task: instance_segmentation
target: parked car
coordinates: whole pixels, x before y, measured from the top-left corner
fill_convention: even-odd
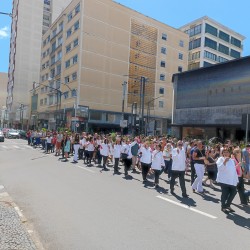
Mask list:
[[[2,131],[5,137],[6,137],[7,133],[9,129],[10,128],[3,128]]]
[[[18,131],[13,129],[12,129],[8,130],[8,131],[6,135],[7,138],[19,139],[20,137],[20,135]]]
[[[4,135],[2,131],[0,129],[0,141],[3,142],[4,142]]]
[[[26,136],[27,132],[23,130],[19,130],[19,132],[20,138],[25,139],[27,139],[27,134]]]

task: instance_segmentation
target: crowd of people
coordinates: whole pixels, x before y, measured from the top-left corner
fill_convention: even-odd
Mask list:
[[[238,191],[240,201],[242,206],[248,206],[250,192],[245,189],[244,182],[249,179],[250,167],[250,144],[248,144],[242,149],[240,144],[233,143],[229,140],[224,144],[220,143],[211,145],[207,144],[200,140],[192,139],[177,140],[176,138],[159,136],[152,137],[138,136],[134,137],[128,136],[122,136],[116,133],[108,134],[89,134],[85,132],[79,133],[60,132],[50,131],[27,131],[28,144],[35,147],[41,147],[46,154],[54,153],[61,161],[65,162],[69,161],[70,156],[73,156],[73,163],[77,163],[81,160],[88,166],[95,164],[101,165],[103,171],[109,171],[113,167],[113,175],[120,175],[120,162],[124,167],[124,177],[128,179],[130,170],[134,173],[141,173],[143,184],[148,184],[148,175],[154,176],[154,185],[156,189],[161,187],[159,182],[161,174],[165,173],[164,177],[169,184],[171,194],[175,196],[176,180],[178,177],[183,199],[188,197],[185,176],[190,173],[191,179],[191,190],[195,193],[203,195],[205,193],[204,186],[215,190],[215,185],[221,186],[221,210],[225,213],[235,212],[231,206],[233,200]]]

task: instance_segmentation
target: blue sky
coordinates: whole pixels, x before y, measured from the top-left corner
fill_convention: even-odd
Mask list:
[[[247,56],[250,55],[250,35],[249,20],[250,0],[244,0],[233,1],[223,0],[209,0],[205,1],[199,0],[181,0],[177,1],[169,0],[116,0],[116,1],[143,14],[158,20],[175,28],[178,28],[183,25],[201,17],[206,15],[224,25],[245,36],[243,56]],[[9,45],[10,37],[9,37],[11,25],[11,18],[4,15],[0,15],[0,72],[8,72],[9,52]],[[6,12],[10,13],[12,9],[12,0],[0,0],[0,12]],[[38,0],[30,0],[33,1],[40,1]]]

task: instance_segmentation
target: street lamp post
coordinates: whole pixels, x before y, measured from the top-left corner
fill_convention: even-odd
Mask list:
[[[126,89],[127,83],[125,80],[122,85],[123,92],[122,97],[122,111],[121,122],[120,126],[121,124],[121,135],[123,135],[124,127],[123,128],[124,122],[124,109],[125,103]]]
[[[146,119],[147,123],[146,128],[145,127],[146,135],[148,134],[148,130],[150,115],[150,103],[164,96],[162,95],[157,97],[153,99],[151,99],[151,100],[147,102],[147,121]]]
[[[141,113],[139,130],[140,132],[139,131],[140,135],[142,133],[144,129],[143,130],[144,126],[144,109],[145,93],[145,88],[146,78],[142,76],[141,78],[140,91],[140,106],[141,112],[139,113]]]

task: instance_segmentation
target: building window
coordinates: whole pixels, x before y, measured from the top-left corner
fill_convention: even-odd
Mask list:
[[[182,66],[178,66],[178,71],[180,74],[183,70]]]
[[[182,40],[179,41],[179,46],[182,47],[184,47],[184,41]]]
[[[77,95],[77,93],[76,89],[73,89],[71,92],[71,96],[74,97],[78,96]]]
[[[207,51],[204,51],[204,57],[207,58],[208,58],[214,61],[217,61],[217,55]]]
[[[165,68],[166,63],[164,62],[166,61],[161,61],[160,66]]]
[[[161,87],[159,89],[159,94],[164,95],[164,89],[165,88]]]
[[[68,77],[67,75],[65,78],[65,84],[69,83],[70,79],[69,75]]]
[[[95,111],[91,111],[90,114],[90,120],[95,120],[99,121],[102,120],[102,112]]]
[[[58,39],[58,46],[60,46],[61,45],[63,41],[63,37],[61,35]]]
[[[161,81],[165,81],[165,75],[164,74],[160,74],[160,79]]]
[[[73,81],[77,79],[77,72],[74,72],[72,75],[72,79]]]
[[[209,63],[205,61],[204,60],[203,67],[208,67],[214,65],[210,63]]]
[[[211,48],[215,50],[217,49],[217,42],[213,40],[206,37],[205,38],[205,47],[207,47]]]
[[[201,24],[194,27],[192,27],[192,28],[185,31],[185,34],[186,32],[189,36],[190,37],[194,36],[201,33],[201,25]]]
[[[75,15],[79,13],[80,11],[80,4],[78,4],[75,8]]]
[[[43,103],[43,99],[40,100],[40,104],[42,107]]]
[[[66,46],[66,53],[68,53],[71,49],[71,44],[70,44]]]
[[[222,31],[219,31],[219,38],[227,42],[229,42],[230,36],[226,33]]]
[[[239,52],[235,50],[231,49],[230,53],[230,57],[231,56],[235,58],[240,58],[240,52]]]
[[[57,29],[55,28],[52,32],[52,37],[55,37],[56,35]]]
[[[51,64],[52,66],[55,62],[55,56],[52,56],[51,59]]]
[[[63,20],[59,25],[59,31],[60,33],[63,29]]]
[[[41,93],[44,93],[44,87],[41,88]]]
[[[78,60],[78,55],[75,55],[73,58],[73,64],[76,64]]]
[[[66,100],[69,96],[69,91],[65,92],[64,93],[64,97]]]
[[[189,50],[191,50],[197,48],[201,46],[201,38],[200,38],[193,40],[189,42]]]
[[[218,30],[216,29],[218,28],[216,28],[211,25],[207,23],[206,24],[205,29],[205,33],[208,33],[212,35],[217,37]]]
[[[159,101],[159,108],[163,108],[164,106],[164,102],[163,101]]]
[[[47,105],[47,98],[44,98],[44,105]]]
[[[67,39],[70,35],[71,37],[72,32],[71,28],[67,30]]]
[[[167,34],[166,33],[162,33],[162,40],[168,41],[167,40]]]
[[[61,60],[62,56],[62,51],[60,50],[57,54],[57,61]]]
[[[218,56],[217,59],[218,62],[224,62],[229,61],[227,59],[220,56]]]
[[[166,54],[166,48],[165,47],[161,47],[161,52],[162,54]]]
[[[78,44],[78,38],[74,40],[73,45],[75,48]]]
[[[68,68],[70,65],[70,60],[67,60],[65,63],[65,68]]]
[[[219,51],[227,55],[229,55],[229,47],[225,46],[221,44],[219,44],[218,51]]]
[[[74,31],[78,30],[79,28],[79,19],[74,25]]]
[[[68,15],[68,22],[70,22],[73,16],[72,17],[72,13],[71,11]]]
[[[51,52],[54,52],[56,49],[56,43],[55,41],[52,45],[51,50]]]
[[[231,44],[236,46],[240,48],[241,48],[241,41],[233,37],[231,37]]]
[[[56,68],[57,68],[56,73],[57,71],[56,75],[57,75],[61,74],[61,64],[58,64]]]
[[[180,60],[183,60],[183,55],[184,54],[180,53],[179,52],[178,57]]]

